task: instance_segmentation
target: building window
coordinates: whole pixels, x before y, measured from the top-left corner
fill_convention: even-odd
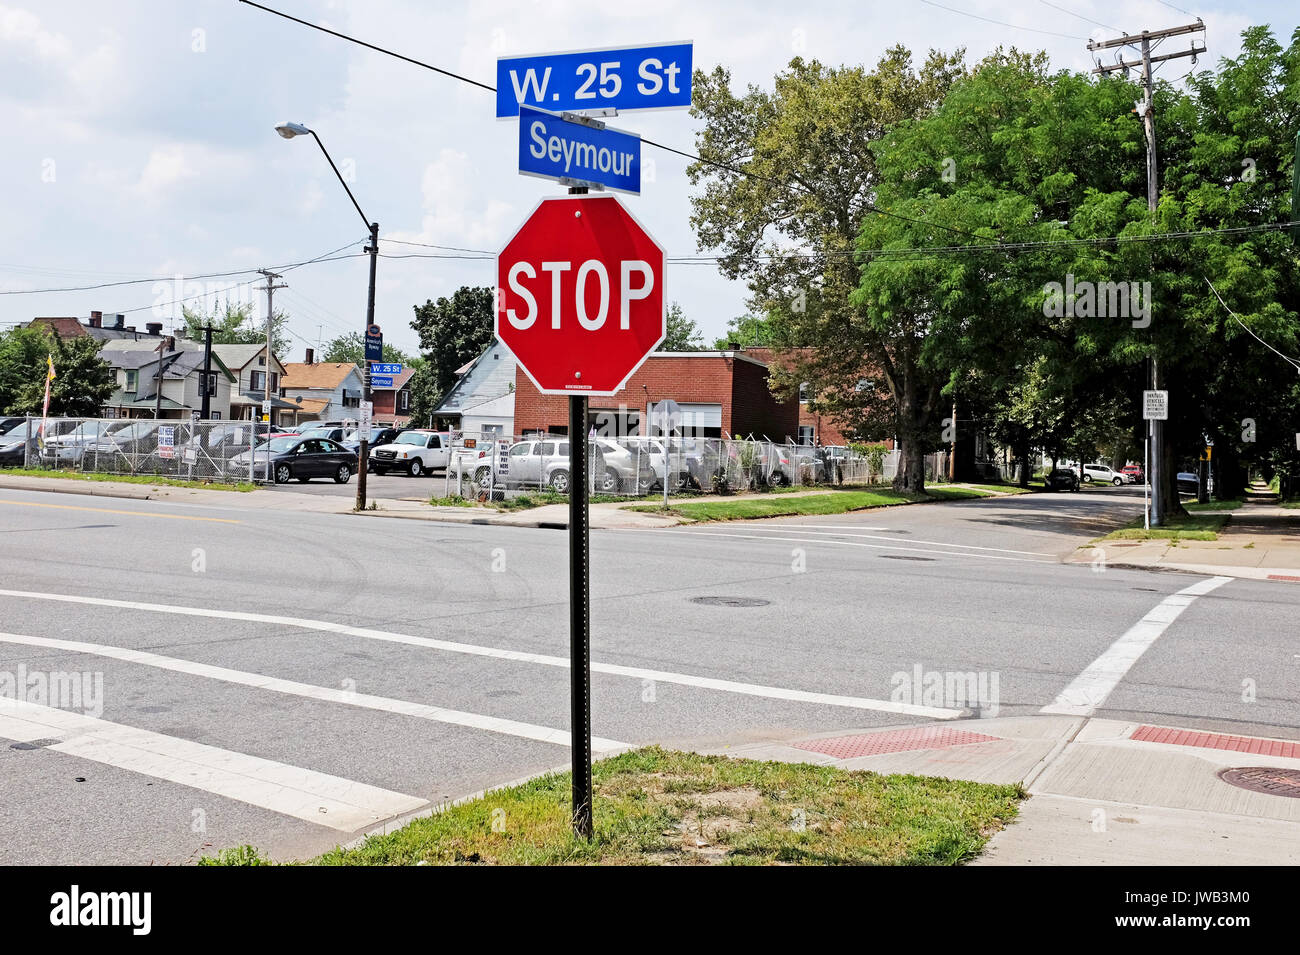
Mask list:
[[[258,366],[265,366],[266,362],[265,354],[259,356],[258,361]]]
[[[399,393],[399,409],[403,414],[409,410],[409,391],[404,390]]]
[[[346,408],[359,408],[360,400],[360,396],[345,396],[342,402],[342,406]]]
[[[809,400],[808,395],[809,384],[806,382],[800,384],[799,391],[799,400],[801,403],[805,403]]]
[[[217,393],[217,373],[211,373],[207,375],[206,390],[204,393],[209,396],[215,396]]]
[[[250,391],[262,391],[265,385],[265,373],[258,371],[250,371]]]
[[[273,394],[277,394],[279,389],[279,381],[280,377],[278,373],[272,371],[270,374],[271,387],[271,391]]]
[[[138,371],[128,369],[125,373],[125,382],[124,391],[128,393],[133,393],[137,392],[138,386]]]
[[[222,416],[220,412],[213,411],[210,416],[213,419],[221,419]]]
[[[812,445],[815,439],[814,428],[810,426],[799,426],[798,430],[799,436],[799,443],[802,445]]]

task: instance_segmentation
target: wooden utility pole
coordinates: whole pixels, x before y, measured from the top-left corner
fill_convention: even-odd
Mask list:
[[[1204,23],[1198,18],[1196,23],[1154,31],[1148,31],[1099,42],[1089,40],[1088,47],[1089,52],[1116,47],[1126,46],[1140,51],[1140,59],[1124,60],[1121,53],[1114,64],[1106,65],[1098,58],[1094,74],[1106,75],[1121,70],[1127,75],[1129,69],[1140,68],[1143,88],[1143,99],[1135,104],[1135,111],[1142,119],[1146,138],[1147,194],[1149,211],[1154,214],[1158,204],[1159,187],[1153,92],[1152,64],[1190,56],[1194,66],[1198,56],[1207,51],[1204,41],[1199,45],[1194,38],[1190,49],[1152,57],[1152,40],[1158,44],[1167,38],[1205,31]],[[1161,486],[1163,437],[1161,424],[1153,420],[1149,424],[1149,436],[1151,444],[1151,473],[1144,475],[1151,488],[1150,525],[1159,526],[1169,509],[1168,497]],[[1159,390],[1158,353],[1153,344],[1151,367],[1151,390]],[[1170,487],[1176,488],[1176,482],[1170,482]]]

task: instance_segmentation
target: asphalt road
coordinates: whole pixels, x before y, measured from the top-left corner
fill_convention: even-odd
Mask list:
[[[21,673],[30,681],[22,703],[0,708],[0,863],[181,863],[217,847],[253,842],[282,858],[319,852],[386,818],[568,762],[567,534],[556,531],[193,505],[5,491],[0,496],[0,688]],[[1099,658],[1175,593],[1208,578],[1061,564],[1061,556],[1141,509],[1140,487],[1084,494],[1041,494],[814,518],[593,533],[593,728],[597,748],[654,742],[684,745],[788,736],[842,728],[928,723],[937,718],[1031,714],[1093,695],[1089,713],[1223,731],[1300,738],[1300,665],[1295,638],[1300,587],[1233,579],[1188,602],[1123,676],[1097,695]],[[997,683],[994,699],[929,701],[899,697],[912,673],[976,672]],[[103,679],[93,706],[32,697],[31,675],[89,689]]]

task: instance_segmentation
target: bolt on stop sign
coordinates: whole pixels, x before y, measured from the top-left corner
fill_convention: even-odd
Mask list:
[[[498,256],[495,335],[508,346],[539,391],[546,394],[614,395],[665,337],[664,251],[614,196],[581,196],[543,199]]]

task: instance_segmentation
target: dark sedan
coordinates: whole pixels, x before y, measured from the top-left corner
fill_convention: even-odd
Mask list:
[[[1079,477],[1077,472],[1071,469],[1056,468],[1044,477],[1044,482],[1047,490],[1056,490],[1079,491]]]
[[[331,478],[338,484],[348,483],[357,466],[356,454],[335,441],[326,438],[285,435],[274,437],[256,449],[256,472],[264,473],[269,452],[272,474],[275,483],[285,483],[292,479],[305,483],[315,478]],[[231,460],[231,465],[237,472],[248,467],[248,451]]]

